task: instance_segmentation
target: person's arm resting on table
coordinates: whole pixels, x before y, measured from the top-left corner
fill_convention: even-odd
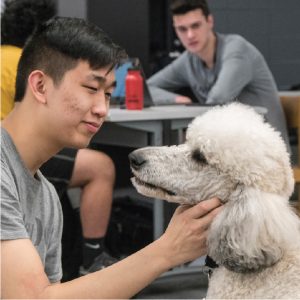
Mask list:
[[[191,103],[191,98],[184,96],[171,92],[180,88],[189,86],[189,84],[186,80],[185,71],[185,67],[186,54],[184,53],[183,55],[161,70],[149,78],[147,82],[151,94],[156,104],[160,104]]]

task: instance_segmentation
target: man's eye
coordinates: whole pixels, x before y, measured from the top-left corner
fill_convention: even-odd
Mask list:
[[[84,85],[83,87],[84,87],[89,90],[93,92],[97,92],[98,90],[98,88],[92,86],[88,86]]]
[[[187,29],[183,27],[178,27],[177,30],[178,32],[183,33],[187,31]]]
[[[97,88],[93,87],[88,87],[88,89],[94,92],[97,92],[99,90]]]
[[[111,100],[112,94],[110,93],[105,93],[105,96],[107,100]]]
[[[192,29],[196,30],[196,29],[200,28],[201,24],[197,23],[198,24],[193,24],[192,27]]]

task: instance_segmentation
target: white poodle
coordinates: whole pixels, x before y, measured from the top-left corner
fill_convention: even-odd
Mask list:
[[[208,241],[208,253],[218,264],[210,279],[207,298],[300,298],[300,226],[299,219],[290,208],[288,200],[293,190],[294,182],[288,154],[280,134],[264,121],[262,117],[251,108],[241,104],[235,103],[226,106],[213,108],[193,121],[188,128],[186,143],[178,146],[164,147],[149,147],[136,150],[130,156],[132,170],[135,176],[133,183],[137,190],[144,195],[167,200],[172,202],[192,204],[216,196],[224,203],[224,209],[215,219],[210,227]]]

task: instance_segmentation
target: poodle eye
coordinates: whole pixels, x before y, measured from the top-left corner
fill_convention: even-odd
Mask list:
[[[192,159],[199,163],[206,164],[207,164],[207,161],[204,155],[198,150],[194,150],[196,151],[193,151],[192,155]]]

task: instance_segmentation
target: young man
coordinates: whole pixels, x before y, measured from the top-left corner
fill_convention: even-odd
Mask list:
[[[55,187],[60,197],[64,194],[69,187],[81,187],[80,208],[80,214],[83,237],[82,242],[82,255],[83,261],[79,271],[81,275],[101,269],[116,262],[116,259],[110,256],[104,248],[104,241],[109,221],[112,203],[112,196],[115,177],[115,169],[112,160],[105,154],[99,151],[94,151],[90,149],[79,149],[64,148],[40,167],[43,174]],[[56,8],[55,3],[51,0],[6,0],[1,20],[1,116],[1,120],[11,111],[14,105],[15,85],[17,66],[22,50],[27,39],[32,33],[35,27],[39,24],[48,20],[56,15]]]
[[[216,105],[230,102],[236,100],[249,105],[266,107],[268,111],[266,115],[266,120],[280,132],[287,145],[289,144],[285,120],[274,79],[261,53],[250,43],[240,36],[231,34],[225,35],[214,32],[214,20],[211,14],[206,0],[171,0],[171,10],[173,17],[173,25],[177,35],[186,51],[170,64],[156,74],[149,78],[148,82],[154,101],[158,104],[191,103],[191,99],[175,92],[183,87],[189,87],[199,103]]]
[[[207,230],[212,220],[220,209],[220,203],[216,198],[203,202],[191,208],[179,207],[175,213],[165,233],[157,240],[135,254],[109,267],[66,283],[59,283],[62,274],[60,260],[61,249],[60,240],[62,229],[62,214],[59,200],[54,188],[39,171],[39,167],[53,155],[65,147],[78,148],[86,147],[95,133],[99,130],[108,112],[109,102],[115,83],[113,68],[124,55],[122,50],[117,46],[97,27],[75,18],[54,18],[39,27],[24,47],[18,67],[16,86],[16,99],[21,101],[2,122],[1,135],[1,168],[2,172],[1,185],[1,286],[3,298],[80,298],[130,298],[163,272],[179,264],[192,260],[205,253]]]

